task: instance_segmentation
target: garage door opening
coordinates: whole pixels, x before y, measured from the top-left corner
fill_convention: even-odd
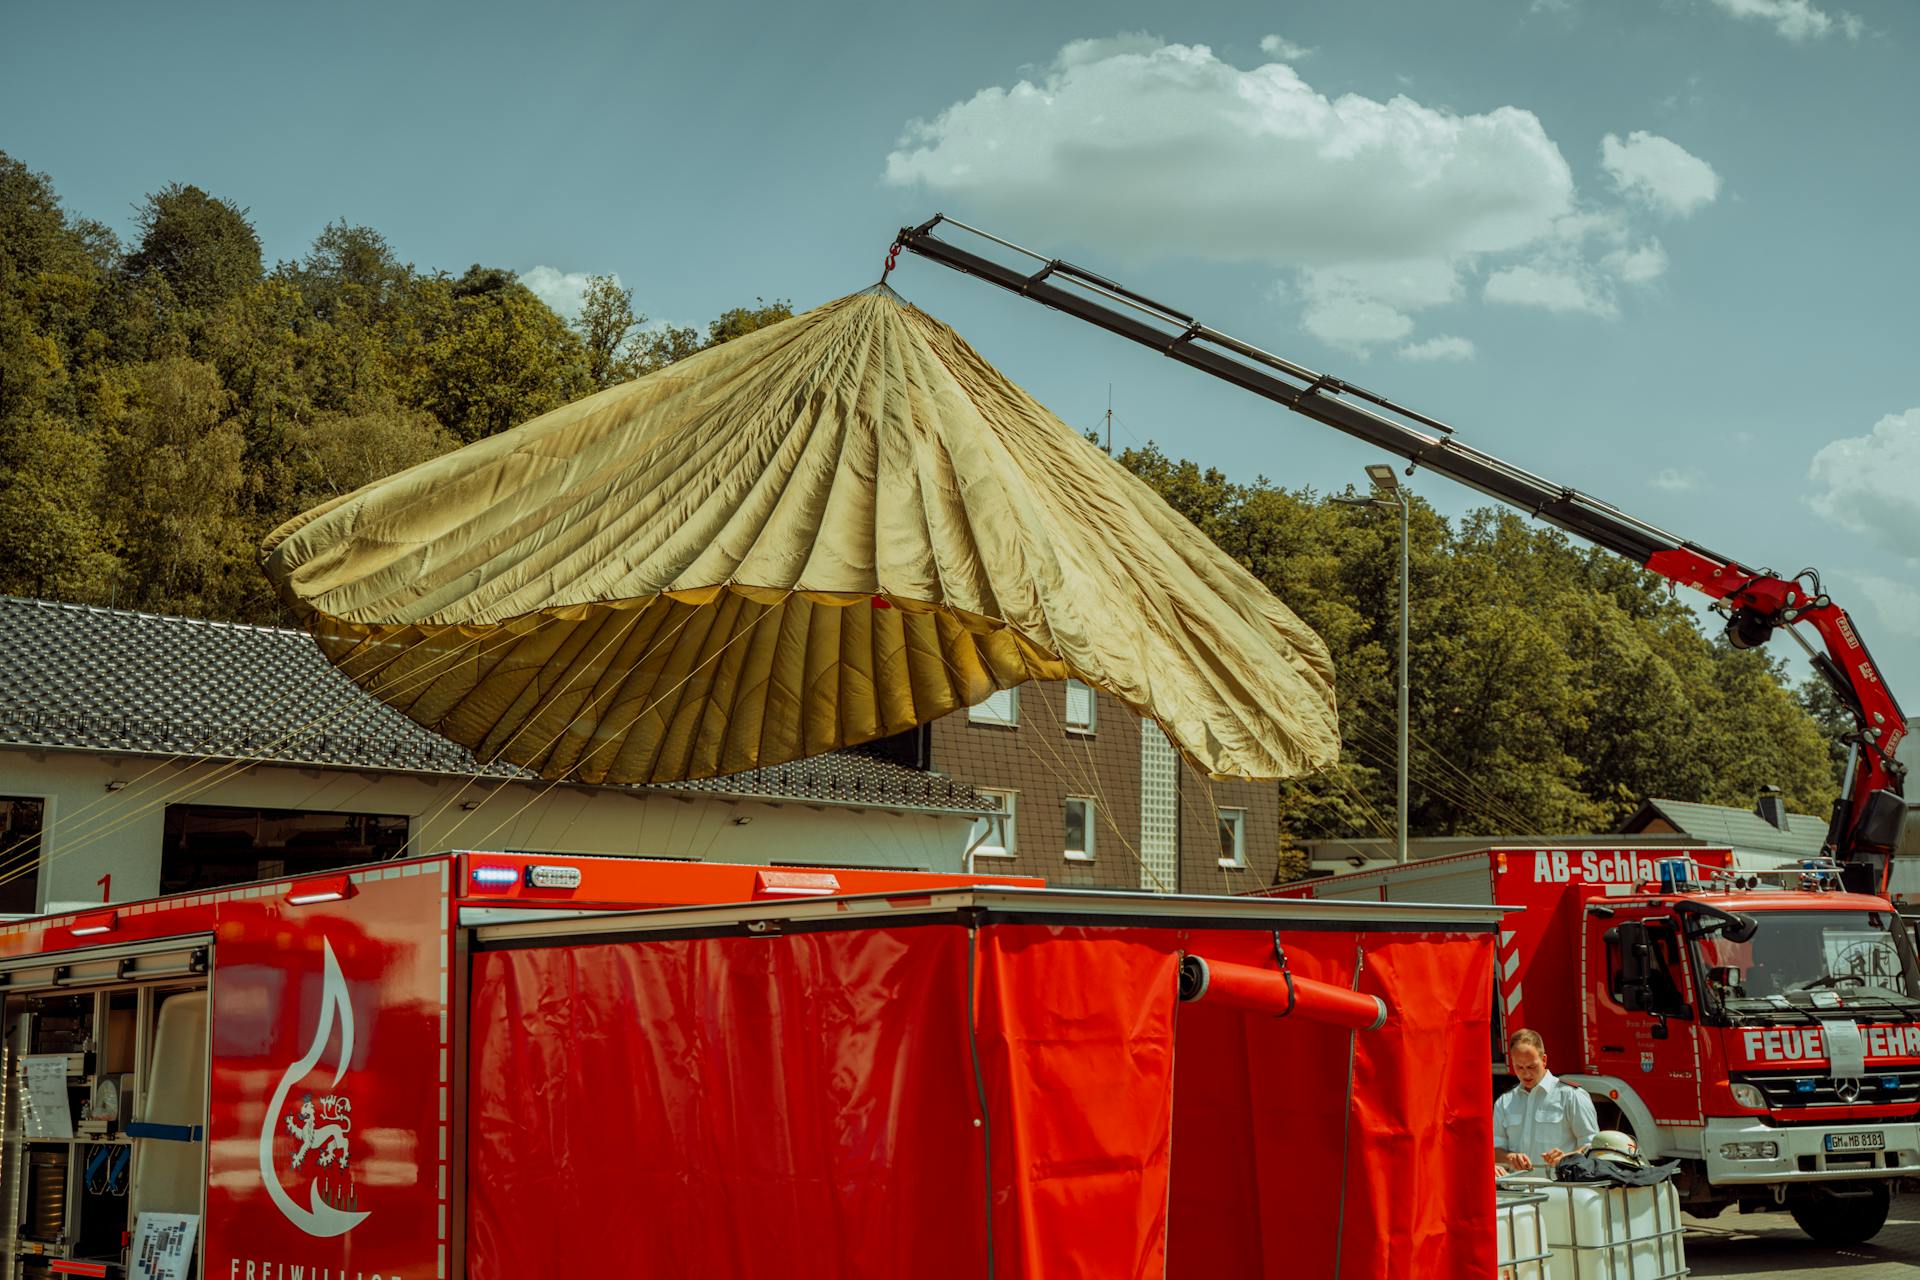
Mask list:
[[[399,857],[407,842],[408,820],[404,815],[325,812],[190,805],[168,806],[163,845],[160,893],[194,892],[227,885],[308,874]]]
[[[38,875],[45,804],[41,798],[0,796],[0,915],[32,915],[38,908]]]

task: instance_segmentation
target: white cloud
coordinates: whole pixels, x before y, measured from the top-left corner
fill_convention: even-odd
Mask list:
[[[1667,468],[1656,473],[1649,482],[1654,488],[1670,492],[1687,492],[1698,488],[1700,476],[1696,471]]]
[[[593,273],[579,272],[563,272],[551,266],[539,265],[519,275],[518,280],[564,319],[572,320],[579,314],[586,288]],[[615,285],[620,284],[617,273],[612,276]]]
[[[1884,416],[1866,435],[1835,440],[1816,452],[1808,473],[1816,488],[1809,500],[1815,511],[1850,531],[1867,535],[1913,564],[1920,565],[1920,406],[1901,414]]]
[[[1532,0],[1530,7],[1530,12],[1537,13],[1549,12],[1554,13],[1568,13],[1574,8],[1574,0]]]
[[[1844,11],[1836,18],[1807,0],[1709,0],[1714,6],[1737,18],[1758,20],[1771,23],[1779,35],[1792,42],[1799,43],[1812,39],[1824,39],[1837,28],[1850,39],[1858,39],[1864,30],[1864,23],[1857,15]]]
[[[1317,51],[1313,48],[1299,45],[1277,34],[1269,34],[1261,39],[1259,46],[1263,52],[1270,56],[1288,62],[1300,60],[1311,56]]]
[[[1489,302],[1536,307],[1559,313],[1583,313],[1611,319],[1619,310],[1601,282],[1589,272],[1573,265],[1543,261],[1535,264],[1515,266],[1490,273],[1483,289],[1483,297]]]
[[[1667,254],[1657,239],[1631,249],[1622,248],[1606,254],[1601,261],[1604,268],[1623,282],[1636,285],[1649,283],[1664,274],[1669,262]]]
[[[1462,361],[1472,359],[1476,351],[1474,344],[1468,339],[1450,335],[1439,335],[1421,342],[1409,344],[1400,348],[1397,353],[1401,358],[1416,361]]]
[[[1830,575],[1830,579],[1838,579],[1846,585],[1849,610],[1857,620],[1859,613],[1858,602],[1866,601],[1881,626],[1876,627],[1870,640],[1874,648],[1884,651],[1890,641],[1897,639],[1905,641],[1920,632],[1920,590],[1911,583],[1856,569],[1838,569]],[[1916,759],[1906,749],[1899,752],[1901,759],[1910,763]]]
[[[1602,166],[1622,193],[1660,212],[1685,218],[1717,197],[1721,183],[1712,166],[1666,138],[1637,130],[1624,141],[1610,133],[1602,141]]]
[[[1397,95],[1382,99],[1321,94],[1282,61],[1242,70],[1200,45],[1168,44],[1138,33],[1068,44],[1046,69],[1013,85],[984,88],[927,120],[912,122],[886,162],[885,182],[967,210],[968,220],[1012,228],[1029,245],[1091,246],[1126,263],[1178,257],[1268,265],[1287,276],[1306,331],[1357,352],[1411,338],[1423,312],[1461,301],[1491,271],[1483,297],[1607,316],[1618,314],[1614,290],[1656,278],[1666,265],[1665,251],[1633,233],[1629,208],[1580,200],[1564,153],[1534,113],[1514,104],[1465,115]],[[1620,144],[1636,199],[1689,212],[1700,204],[1697,168],[1712,169],[1664,139],[1638,134]],[[1298,56],[1300,47],[1273,35],[1261,43],[1269,56]]]
[[[1303,326],[1327,343],[1363,353],[1377,343],[1398,341],[1410,335],[1415,323],[1410,313],[1456,300],[1462,294],[1457,270],[1450,261],[1443,259],[1419,259],[1407,261],[1304,268],[1299,274],[1299,289],[1306,304]]]

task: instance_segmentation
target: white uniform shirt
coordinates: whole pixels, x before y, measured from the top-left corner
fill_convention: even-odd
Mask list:
[[[1549,1072],[1531,1091],[1519,1085],[1496,1100],[1494,1111],[1495,1146],[1510,1153],[1525,1153],[1537,1166],[1544,1163],[1544,1152],[1554,1148],[1567,1153],[1588,1145],[1597,1132],[1597,1119],[1593,1101],[1583,1089],[1562,1083]]]

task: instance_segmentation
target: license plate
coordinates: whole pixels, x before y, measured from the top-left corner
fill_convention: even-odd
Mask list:
[[[1825,1150],[1829,1152],[1880,1150],[1885,1148],[1885,1137],[1883,1131],[1867,1132],[1831,1133],[1824,1136]]]

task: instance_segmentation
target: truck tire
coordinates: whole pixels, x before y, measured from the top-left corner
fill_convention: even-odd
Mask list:
[[[1886,1182],[1871,1182],[1856,1190],[1851,1188],[1839,1194],[1819,1189],[1789,1204],[1790,1212],[1802,1231],[1817,1242],[1830,1245],[1854,1245],[1870,1240],[1883,1228],[1890,1211],[1890,1188]]]

